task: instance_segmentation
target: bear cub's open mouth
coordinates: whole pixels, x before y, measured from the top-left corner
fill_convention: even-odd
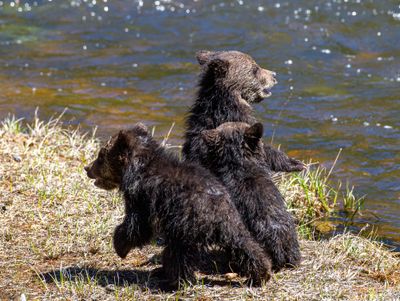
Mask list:
[[[262,101],[266,98],[270,97],[272,94],[271,90],[273,86],[272,84],[272,86],[268,86],[259,91],[259,97],[254,100],[255,103],[258,103]]]
[[[272,94],[273,93],[269,90],[273,87],[268,87],[270,88],[264,88],[263,93],[265,95],[264,97],[266,98],[271,96]]]

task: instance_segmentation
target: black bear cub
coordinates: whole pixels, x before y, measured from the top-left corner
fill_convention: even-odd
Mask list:
[[[198,94],[196,99],[189,113],[186,123],[187,128],[182,152],[185,159],[191,162],[197,162],[204,146],[200,134],[202,130],[214,129],[225,122],[244,122],[252,124],[256,123],[251,104],[259,102],[271,95],[270,89],[277,83],[274,72],[261,68],[249,55],[236,51],[199,51],[197,55],[197,59],[202,68]],[[284,153],[268,145],[264,145],[265,156],[264,161],[258,162],[268,170],[289,172],[302,170],[306,167],[302,162],[289,157]]]
[[[231,197],[253,237],[262,245],[264,249],[272,258],[273,270],[277,271],[286,266],[293,267],[298,265],[301,258],[294,220],[287,210],[282,196],[267,173],[257,164],[265,155],[262,141],[263,127],[259,122],[251,126],[245,123],[235,122],[227,122],[212,130],[206,130],[202,132],[202,138],[206,147],[201,159],[202,164],[214,173],[226,187],[230,193]]]
[[[115,250],[120,257],[124,258],[133,247],[140,247],[149,243],[155,231],[165,239],[165,248],[162,254],[162,262],[164,274],[173,286],[178,284],[180,279],[191,282],[195,280],[194,271],[210,246],[217,245],[235,250],[244,255],[240,267],[242,272],[248,276],[251,283],[260,284],[262,280],[269,280],[271,273],[271,261],[260,245],[252,237],[225,188],[211,173],[198,165],[182,162],[174,155],[169,153],[152,138],[143,124],[137,124],[132,129],[118,132],[100,151],[96,160],[85,168],[89,177],[95,180],[95,185],[106,190],[117,188],[122,192],[125,200],[125,216],[123,222],[115,228],[113,240]]]

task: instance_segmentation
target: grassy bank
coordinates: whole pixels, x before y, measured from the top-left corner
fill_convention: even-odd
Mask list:
[[[162,292],[158,290],[156,278],[152,278],[150,272],[159,266],[156,258],[161,249],[154,245],[132,251],[124,261],[118,258],[112,248],[111,237],[114,227],[121,221],[123,214],[123,204],[118,194],[106,192],[96,188],[84,173],[83,168],[94,156],[100,142],[90,135],[83,135],[77,130],[62,129],[58,119],[45,123],[37,119],[31,125],[23,125],[20,121],[10,118],[3,121],[0,130],[0,299],[55,300],[244,300],[400,300],[400,259],[379,244],[368,239],[348,234],[339,235],[327,240],[312,240],[320,218],[329,214],[339,201],[349,208],[357,209],[357,202],[350,191],[343,196],[330,186],[328,180],[330,172],[315,168],[305,174],[285,176],[280,180],[280,187],[299,223],[303,261],[300,267],[294,270],[286,270],[276,274],[272,280],[260,288],[250,288],[241,285],[241,279],[231,279],[201,275],[198,285],[181,289],[177,292]]]

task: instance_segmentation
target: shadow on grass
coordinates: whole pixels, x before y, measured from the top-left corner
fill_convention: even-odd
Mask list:
[[[92,283],[104,287],[109,287],[116,286],[120,287],[136,285],[144,289],[168,291],[172,290],[173,288],[168,286],[160,277],[163,271],[159,268],[150,271],[138,270],[134,269],[118,270],[111,270],[99,269],[92,267],[84,267],[72,266],[39,274],[44,282],[49,283],[61,284],[67,282],[82,283]]]
[[[149,290],[152,292],[169,292],[176,291],[178,287],[170,285],[165,279],[161,268],[156,268],[152,270],[148,271],[132,269],[133,270],[106,270],[89,267],[84,267],[73,266],[42,273],[39,275],[45,283],[54,283],[58,285],[66,282],[81,283],[92,283],[104,287],[114,287],[112,286],[122,287],[135,285],[145,290]],[[198,281],[203,285],[210,286],[240,286],[239,282],[226,281],[216,280],[207,278],[203,278]]]

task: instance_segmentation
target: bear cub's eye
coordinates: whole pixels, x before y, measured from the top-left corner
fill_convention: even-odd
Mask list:
[[[255,67],[253,67],[252,71],[254,75],[257,75],[259,71],[259,69],[256,65]]]

